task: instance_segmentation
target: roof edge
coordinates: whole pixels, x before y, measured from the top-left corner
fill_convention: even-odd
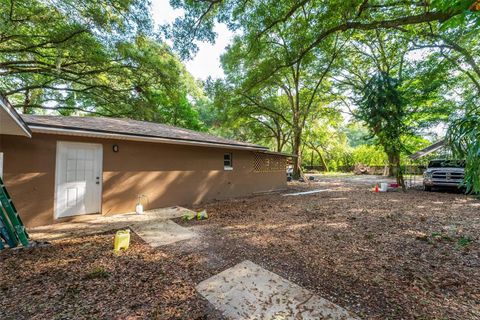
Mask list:
[[[272,151],[268,150],[262,151],[261,150],[257,152],[268,154],[274,155],[278,155],[288,157],[294,158],[298,157],[297,155],[288,153]]]
[[[445,147],[446,147],[446,142],[445,138],[433,143],[426,147],[408,156],[411,160],[417,160],[424,157]]]
[[[0,104],[4,109],[25,133],[30,139],[32,136],[32,132],[28,125],[18,113],[15,109],[10,103],[4,96],[0,94]]]
[[[265,152],[270,151],[266,148],[261,146],[256,147],[252,146],[237,144],[233,144],[210,142],[206,142],[195,140],[181,139],[167,138],[144,135],[139,135],[104,131],[90,130],[74,128],[59,127],[44,125],[30,124],[30,128],[34,133],[57,134],[61,134],[75,136],[92,137],[97,138],[123,140],[131,141],[150,142],[184,145],[211,147],[246,150]]]

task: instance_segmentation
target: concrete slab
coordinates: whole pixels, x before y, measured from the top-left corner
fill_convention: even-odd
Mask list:
[[[33,228],[29,228],[28,231],[32,239],[42,241],[49,241],[87,235],[99,233],[107,231],[123,229],[139,223],[149,223],[153,224],[177,217],[181,217],[185,212],[191,212],[190,210],[182,207],[170,207],[145,211],[144,215],[138,215],[133,212],[124,214],[108,215],[95,214],[72,217],[67,220],[50,225]]]
[[[259,319],[280,319],[285,320],[292,319],[357,319],[346,310],[275,274],[247,260],[208,279],[198,284],[196,290],[202,295],[229,319],[248,320]]]
[[[163,221],[158,221],[154,223],[150,222],[136,224],[132,226],[133,231],[152,247],[157,247],[174,243],[179,241],[191,239],[191,238],[195,237],[195,233],[194,233],[188,229],[181,226],[170,220],[165,220]]]

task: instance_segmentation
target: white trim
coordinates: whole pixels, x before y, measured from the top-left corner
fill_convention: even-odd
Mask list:
[[[3,100],[4,99],[0,99],[0,103],[2,106],[2,107],[7,113],[10,117],[10,118],[14,120],[15,122],[28,137],[31,138],[32,136],[31,134],[26,127],[26,124],[22,123],[14,113],[13,115],[13,113]]]
[[[98,209],[98,213],[102,214],[103,194],[103,144],[98,144],[100,145],[99,154],[99,192]]]
[[[263,151],[269,151],[265,148],[236,145],[231,145],[218,143],[208,142],[186,141],[165,138],[157,137],[146,137],[122,134],[112,133],[95,132],[83,130],[63,129],[29,125],[30,129],[35,133],[56,134],[100,138],[146,142],[151,142],[171,144],[211,147],[230,149],[250,150],[262,152]]]
[[[57,141],[56,145],[55,158],[56,158],[55,163],[55,175],[54,198],[54,210],[53,217],[54,215],[54,220],[59,219],[58,214],[59,210],[58,201],[58,197],[59,173],[59,155],[58,151],[60,145],[70,144],[85,145],[85,144],[99,146],[98,162],[99,161],[99,171],[100,182],[98,208],[100,214],[102,210],[103,194],[103,144],[91,143],[76,142],[66,141]]]
[[[61,142],[62,141],[57,141],[56,145],[55,154],[55,170],[54,197],[54,208],[53,217],[55,221],[57,218],[59,209],[58,208],[58,197],[57,192],[58,194],[59,176],[59,146]]]
[[[4,179],[3,178],[3,171],[4,157],[4,153],[2,152],[0,152],[0,178]]]
[[[98,204],[98,213],[102,214],[103,194],[103,144],[98,144],[100,147],[98,151],[99,151],[98,157],[99,157],[99,186],[98,197],[99,195]]]

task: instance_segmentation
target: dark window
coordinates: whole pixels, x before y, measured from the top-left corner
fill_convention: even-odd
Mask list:
[[[224,156],[224,169],[232,169],[233,167],[232,157],[232,153],[225,153]]]

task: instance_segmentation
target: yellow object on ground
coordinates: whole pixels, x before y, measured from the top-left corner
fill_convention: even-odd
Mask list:
[[[194,219],[196,217],[196,213],[192,211],[188,210],[185,210],[185,212],[182,217],[183,217],[183,220],[189,221]]]
[[[122,249],[126,250],[129,248],[130,238],[130,230],[126,229],[127,230],[121,230],[117,231],[115,236],[114,243],[114,252],[118,252]]]
[[[208,219],[208,215],[206,211],[207,210],[204,210],[197,213],[197,220],[203,220]]]

